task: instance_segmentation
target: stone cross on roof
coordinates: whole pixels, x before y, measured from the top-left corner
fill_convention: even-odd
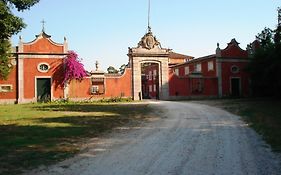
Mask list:
[[[44,19],[41,21],[42,25],[42,30],[44,33],[45,29],[45,25],[46,21]]]

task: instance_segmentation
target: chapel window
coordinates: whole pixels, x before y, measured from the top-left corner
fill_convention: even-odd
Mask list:
[[[45,63],[40,63],[37,68],[39,72],[44,72],[42,73],[48,72],[48,71],[50,68],[49,64]]]
[[[235,65],[231,67],[231,72],[234,73],[238,73],[239,71],[239,67]]]

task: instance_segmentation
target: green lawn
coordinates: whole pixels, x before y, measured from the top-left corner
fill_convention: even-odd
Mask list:
[[[269,99],[226,99],[222,100],[211,100],[206,103],[216,106],[227,110],[242,117],[246,122],[260,134],[262,135],[266,142],[272,146],[273,151],[281,152],[281,100]]]
[[[42,164],[49,164],[66,158],[72,156],[79,151],[81,143],[90,137],[93,137],[110,130],[115,127],[125,125],[135,125],[152,116],[148,113],[152,110],[146,104],[109,104],[99,103],[93,104],[89,103],[55,104],[36,104],[14,105],[0,105],[0,174],[16,174],[25,169],[30,169]]]

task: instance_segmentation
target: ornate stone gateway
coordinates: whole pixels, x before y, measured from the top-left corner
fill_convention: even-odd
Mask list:
[[[152,35],[151,29],[152,28],[148,27],[148,31],[142,38],[137,47],[129,48],[128,57],[129,55],[129,65],[132,69],[132,91],[133,99],[136,100],[140,100],[142,96],[141,81],[141,64],[146,63],[157,63],[159,68],[159,73],[158,77],[159,81],[159,99],[163,100],[167,100],[169,97],[168,74],[168,68],[169,54],[170,50],[168,49],[162,48],[160,42],[157,41],[156,37]]]

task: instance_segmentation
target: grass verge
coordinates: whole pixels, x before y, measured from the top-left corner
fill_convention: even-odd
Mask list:
[[[214,100],[206,101],[207,104],[213,105],[224,109],[230,112],[238,115],[242,117],[244,121],[248,123],[250,127],[254,128],[259,134],[261,134],[266,142],[271,145],[273,151],[281,152],[281,101],[272,99],[225,99],[223,100]]]
[[[24,170],[34,168],[42,164],[50,164],[67,158],[72,156],[79,151],[80,146],[83,141],[88,138],[97,136],[116,127],[126,125],[135,125],[147,119],[151,110],[146,104],[106,104],[98,103],[94,104],[90,103],[82,103],[74,104],[61,103],[59,104],[36,104],[14,105],[0,105],[0,174],[17,174]]]

